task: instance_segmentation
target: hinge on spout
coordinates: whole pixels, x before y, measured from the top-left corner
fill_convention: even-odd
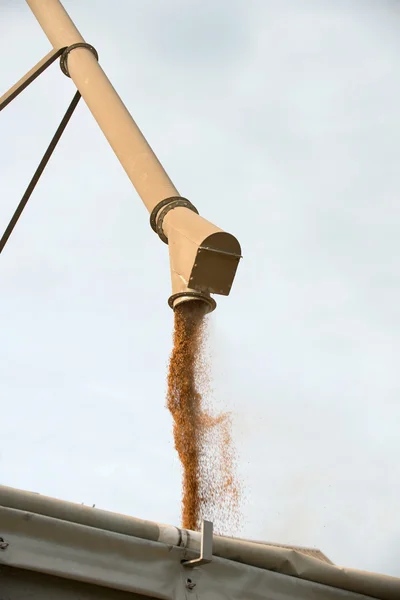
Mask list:
[[[201,536],[200,557],[195,559],[182,561],[182,565],[186,567],[194,567],[199,566],[210,563],[212,561],[213,545],[213,523],[209,521],[203,520],[201,530]]]

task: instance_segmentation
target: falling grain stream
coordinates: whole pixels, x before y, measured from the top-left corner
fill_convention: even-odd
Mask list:
[[[203,302],[192,301],[179,304],[174,313],[174,344],[169,364],[167,404],[173,418],[173,429],[175,446],[182,466],[182,528],[199,531],[202,519],[212,520],[216,531],[221,534],[231,534],[239,527],[240,515],[239,505],[240,489],[235,474],[235,454],[233,450],[231,436],[231,419],[229,413],[215,414],[210,405],[209,394],[209,367],[205,352],[206,330],[205,306]]]

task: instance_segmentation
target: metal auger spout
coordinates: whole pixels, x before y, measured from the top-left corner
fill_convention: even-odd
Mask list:
[[[26,0],[54,49],[61,53],[60,67],[63,73],[72,79],[150,214],[151,227],[169,247],[172,287],[172,295],[168,301],[173,310],[179,303],[196,300],[205,301],[209,313],[217,306],[210,294],[229,295],[241,254],[240,246],[236,238],[220,229],[200,216],[191,202],[180,195],[140,130],[99,64],[95,47],[87,44],[63,7],[59,0]]]
[[[241,248],[235,237],[221,230],[200,216],[195,208],[188,200],[176,197],[162,201],[152,212],[150,221],[153,228],[159,236],[169,246],[172,289],[172,295],[169,299],[169,305],[174,309],[179,303],[196,300],[206,302],[208,313],[216,308],[216,303],[210,294],[229,295],[241,254]]]

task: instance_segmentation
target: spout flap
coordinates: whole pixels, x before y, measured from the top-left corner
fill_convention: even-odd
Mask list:
[[[193,266],[189,278],[189,287],[194,290],[227,296],[230,292],[236,272],[241,256],[241,250],[239,242],[233,235],[222,231],[212,234],[205,238],[198,248]]]
[[[205,294],[212,294],[229,295],[241,255],[241,249],[238,240],[232,235],[223,231],[194,212],[185,208],[177,208],[170,211],[165,221],[170,257],[172,288],[173,294],[189,291],[199,292]]]

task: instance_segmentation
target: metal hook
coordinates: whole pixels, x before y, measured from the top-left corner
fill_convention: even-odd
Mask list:
[[[199,566],[210,563],[212,561],[213,543],[213,523],[209,521],[203,520],[201,530],[201,536],[200,557],[198,558],[186,561],[182,561],[182,565],[186,567],[194,567]]]

